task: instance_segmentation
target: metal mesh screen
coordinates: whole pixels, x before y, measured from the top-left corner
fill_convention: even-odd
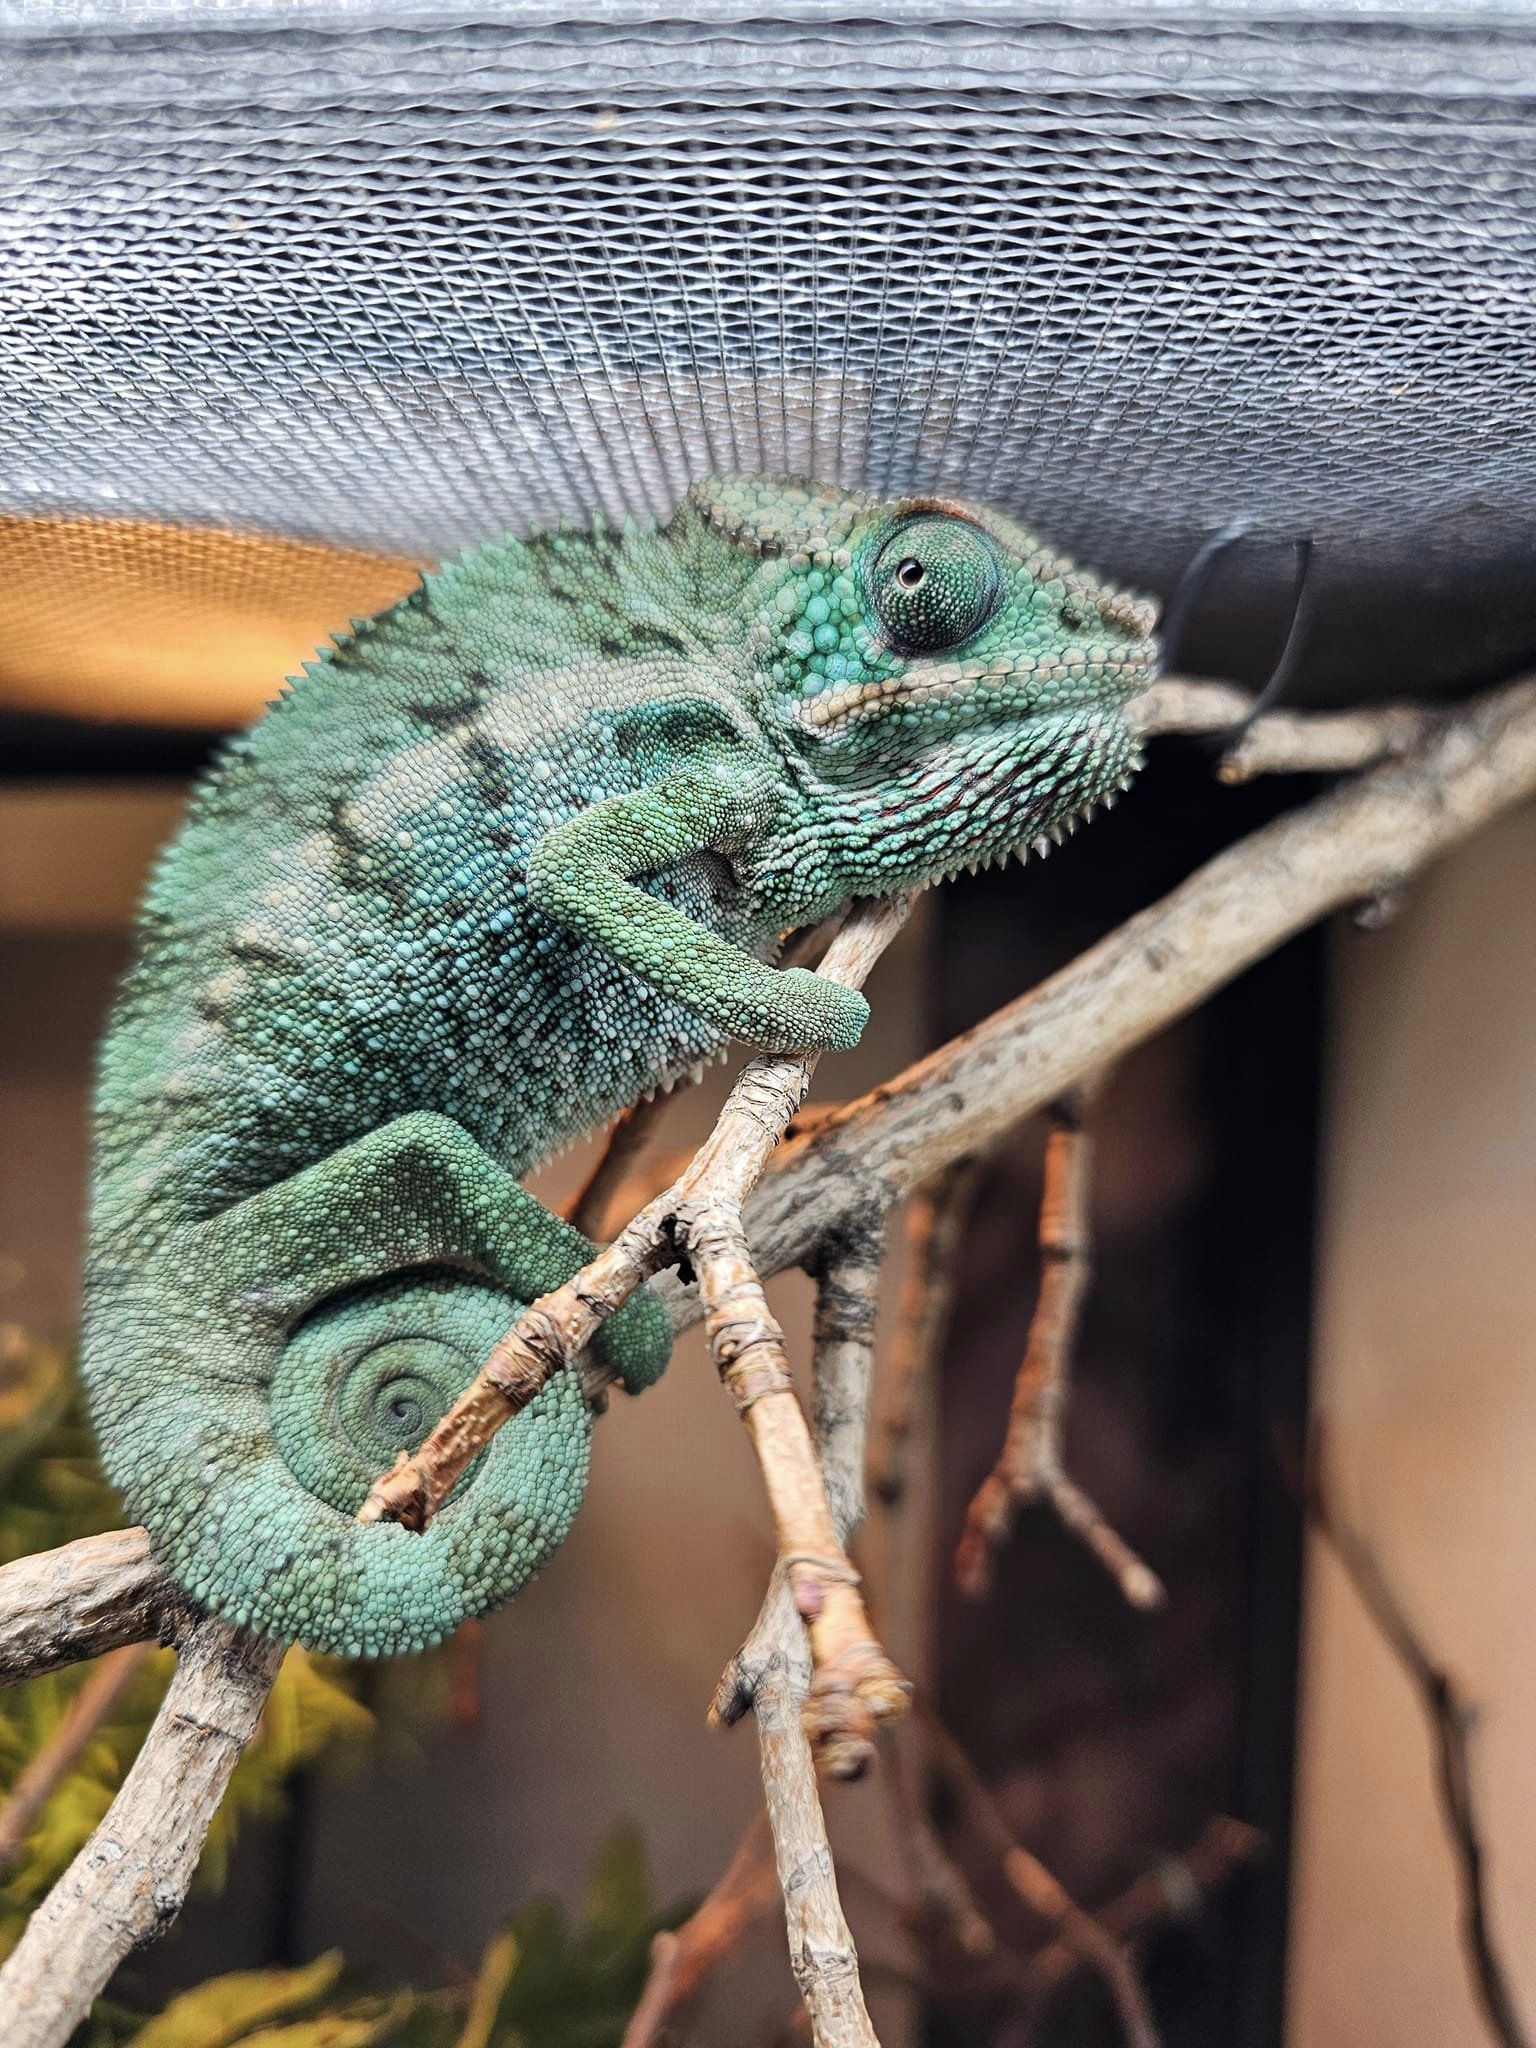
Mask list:
[[[789,468],[883,488],[932,487],[1002,504],[1119,575],[1166,587],[1201,536],[1237,517],[1253,534],[1240,580],[1284,582],[1286,539],[1312,534],[1324,582],[1355,618],[1395,617],[1420,655],[1477,625],[1477,662],[1516,652],[1536,524],[1536,27],[1519,7],[1286,9],[1243,5],[1034,10],[976,0],[964,12],[902,1],[646,10],[422,5],[0,1],[0,513],[222,526],[416,558],[593,506],[665,513],[689,478],[714,466]]]

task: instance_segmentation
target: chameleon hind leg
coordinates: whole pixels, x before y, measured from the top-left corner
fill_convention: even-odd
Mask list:
[[[565,1283],[590,1259],[597,1247],[502,1170],[457,1123],[445,1116],[419,1110],[395,1119],[285,1181],[235,1206],[198,1229],[199,1255],[232,1294],[257,1289],[270,1311],[292,1321],[313,1303],[363,1279],[442,1261],[485,1268],[524,1304]],[[671,1341],[670,1323],[656,1298],[645,1291],[610,1318],[595,1341],[605,1360],[632,1393],[654,1382],[665,1368]]]
[[[451,1119],[419,1112],[399,1119],[206,1222],[174,1233],[156,1260],[126,1268],[113,1287],[99,1290],[85,1355],[92,1406],[108,1467],[172,1575],[202,1604],[265,1634],[344,1654],[376,1655],[422,1647],[513,1595],[548,1559],[568,1531],[585,1486],[592,1419],[577,1374],[559,1373],[471,1465],[427,1532],[358,1524],[356,1512],[373,1477],[425,1435],[529,1300],[570,1278],[591,1251],[587,1241],[514,1182]],[[598,1344],[629,1387],[644,1385],[664,1368],[671,1330],[659,1301],[643,1292],[606,1324]]]

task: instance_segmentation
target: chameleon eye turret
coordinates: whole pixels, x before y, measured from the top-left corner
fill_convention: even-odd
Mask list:
[[[921,514],[901,522],[882,547],[869,572],[870,602],[888,645],[898,655],[918,655],[959,647],[974,638],[996,612],[1004,592],[1002,561],[997,546],[983,530],[963,520],[939,514]]]
[[[477,550],[323,653],[203,780],[155,879],[101,1057],[81,1364],[106,1466],[173,1577],[204,1605],[268,1634],[350,1654],[421,1647],[517,1592],[563,1540],[585,1484],[591,1423],[578,1374],[562,1373],[486,1447],[425,1533],[355,1520],[372,1478],[422,1438],[524,1305],[571,1279],[593,1247],[522,1188],[519,1177],[565,1144],[739,1040],[782,1049],[852,1046],[869,1012],[861,994],[773,961],[783,931],[816,922],[848,898],[926,882],[1059,829],[1113,792],[1135,764],[1135,740],[1119,709],[1150,674],[1150,608],[1100,584],[1003,517],[776,478],[727,476],[697,484],[666,527],[569,530]],[[642,1288],[595,1341],[622,1386],[639,1392],[665,1368],[671,1326],[658,1298]]]

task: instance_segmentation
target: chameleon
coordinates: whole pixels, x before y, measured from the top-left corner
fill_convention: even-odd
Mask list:
[[[592,1416],[577,1373],[561,1373],[481,1451],[426,1532],[355,1519],[373,1478],[427,1433],[527,1303],[573,1277],[594,1247],[520,1184],[539,1161],[739,1041],[780,1051],[853,1047],[869,1014],[862,994],[776,960],[784,939],[856,898],[908,890],[1050,842],[1127,782],[1140,757],[1124,708],[1155,672],[1154,604],[1097,580],[1007,517],[930,496],[892,499],[782,477],[720,476],[692,485],[667,521],[576,524],[482,546],[430,572],[394,607],[339,634],[208,769],[153,873],[98,1061],[81,1370],[106,1469],[170,1575],[200,1605],[265,1635],[355,1657],[418,1650],[511,1596],[547,1562],[569,1529],[586,1484]],[[644,1289],[606,1323],[596,1343],[620,1385],[637,1393],[665,1369],[671,1326],[658,1298]]]

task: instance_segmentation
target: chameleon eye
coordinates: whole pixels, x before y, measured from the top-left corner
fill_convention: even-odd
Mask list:
[[[924,514],[909,519],[892,534],[876,558],[869,576],[870,596],[881,627],[893,651],[903,654],[929,653],[962,645],[980,631],[996,610],[1003,588],[1002,563],[997,549],[985,532],[963,520],[941,514]]]

